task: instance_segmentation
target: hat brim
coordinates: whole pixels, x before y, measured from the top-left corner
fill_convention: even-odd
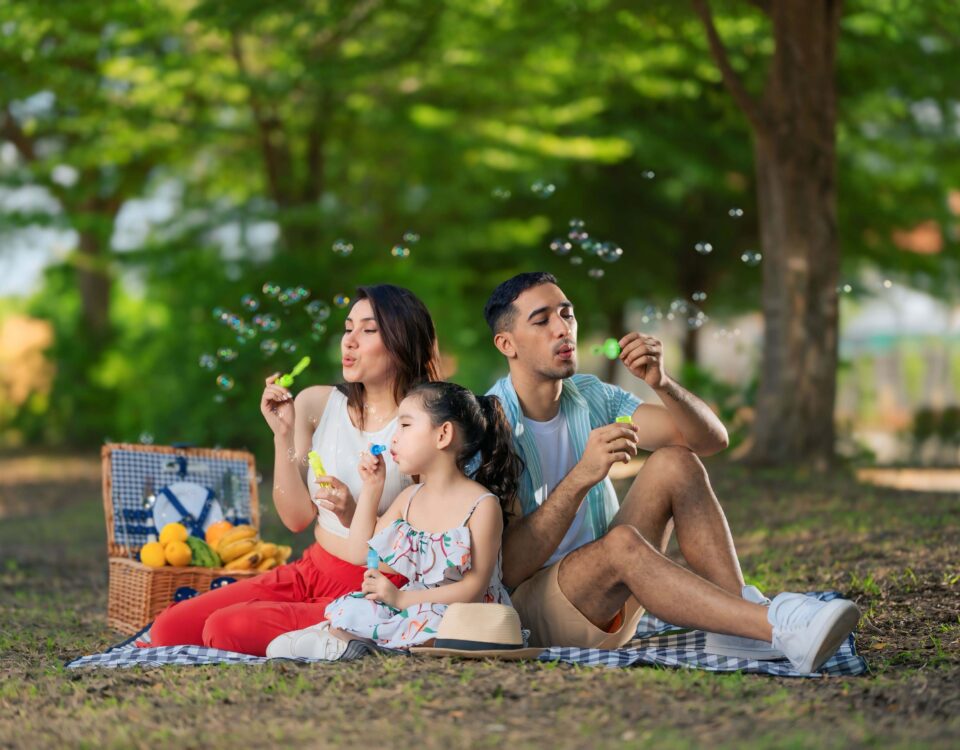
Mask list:
[[[487,658],[505,660],[534,660],[543,652],[542,648],[471,650],[447,648],[425,647],[411,647],[410,652],[415,655],[430,656],[448,656],[472,659],[482,659]]]

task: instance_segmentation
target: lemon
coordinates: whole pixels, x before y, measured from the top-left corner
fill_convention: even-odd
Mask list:
[[[156,541],[145,543],[140,551],[140,559],[142,563],[150,567],[162,567],[166,565],[166,559],[163,545]]]
[[[190,547],[184,541],[170,541],[164,548],[164,554],[166,559],[172,566],[179,567],[187,566],[191,562],[192,554]]]
[[[168,523],[162,529],[159,536],[159,543],[165,546],[172,542],[185,542],[188,536],[188,530],[182,524],[176,523]]]

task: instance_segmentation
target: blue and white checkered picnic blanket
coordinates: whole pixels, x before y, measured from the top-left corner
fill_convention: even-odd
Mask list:
[[[795,671],[787,661],[762,661],[715,655],[704,652],[705,634],[701,631],[679,631],[674,627],[646,613],[638,625],[637,638],[628,648],[610,650],[557,647],[547,649],[538,657],[542,661],[558,661],[592,666],[623,667],[639,665],[654,665],[691,668],[721,672],[743,672],[795,677],[819,677],[827,675],[860,675],[867,671],[866,661],[856,653],[853,634],[849,636],[834,656],[829,659],[817,673],[805,674]],[[266,658],[198,646],[136,647],[136,640],[149,643],[149,626],[140,633],[102,653],[77,658],[67,664],[67,668],[102,667],[107,668],[141,666],[188,665],[223,663],[246,664],[262,664],[268,662]],[[351,642],[341,660],[352,660],[374,652],[405,655],[405,652],[381,649],[367,641],[357,640]],[[807,593],[825,601],[841,596],[836,591]]]

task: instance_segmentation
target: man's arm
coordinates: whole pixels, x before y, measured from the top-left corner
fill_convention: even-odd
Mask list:
[[[591,487],[604,479],[615,462],[627,462],[637,454],[636,425],[614,424],[598,428],[591,432],[581,458],[536,511],[509,524],[504,536],[503,547],[503,580],[507,587],[514,588],[538,571],[557,548],[569,529],[584,498]]]
[[[728,434],[722,422],[703,401],[671,379],[662,388],[654,389],[664,405],[642,404],[634,411],[633,419],[638,428],[638,443],[643,450],[652,451],[658,448],[673,445],[685,446],[700,456],[712,455],[725,449],[729,443]]]

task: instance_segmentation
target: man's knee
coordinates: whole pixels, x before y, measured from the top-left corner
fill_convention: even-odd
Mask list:
[[[659,478],[669,479],[673,482],[700,480],[706,479],[706,470],[698,456],[691,449],[681,446],[665,446],[654,451],[645,461],[645,468],[649,467],[649,471],[653,471]]]
[[[607,531],[602,540],[608,553],[608,558],[617,561],[634,558],[638,556],[645,556],[652,553],[656,554],[656,550],[643,536],[637,528],[629,524],[618,524]]]

